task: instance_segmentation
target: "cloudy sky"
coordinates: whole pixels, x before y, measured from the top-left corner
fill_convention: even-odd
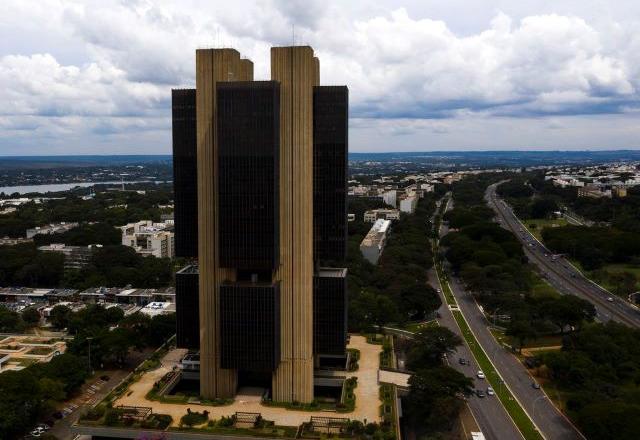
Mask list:
[[[195,48],[232,46],[255,62],[256,79],[268,79],[270,45],[311,44],[321,60],[321,83],[349,85],[350,91],[350,151],[388,151],[520,149],[593,149],[640,148],[640,0],[420,0],[416,1],[304,0],[209,1],[120,0],[75,1],[49,0],[0,0],[0,155],[168,153],[171,149],[170,88],[194,86],[194,52]]]

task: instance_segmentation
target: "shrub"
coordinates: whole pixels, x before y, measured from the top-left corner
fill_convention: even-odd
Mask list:
[[[187,410],[187,414],[183,416],[180,421],[180,426],[186,425],[190,427],[202,424],[208,421],[209,412],[205,410],[201,413],[193,411],[191,411],[189,407]]]
[[[219,426],[224,427],[230,427],[234,425],[235,419],[233,416],[228,417],[222,416],[222,417],[218,423]]]

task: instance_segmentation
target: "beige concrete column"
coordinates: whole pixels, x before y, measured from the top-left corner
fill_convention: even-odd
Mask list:
[[[248,60],[240,60],[240,55],[235,49],[204,49],[196,51],[196,90],[197,136],[198,192],[199,265],[200,366],[201,393],[205,398],[230,397],[235,394],[237,383],[237,371],[221,369],[219,355],[220,350],[219,325],[219,286],[222,281],[233,279],[234,273],[227,269],[220,268],[218,262],[217,172],[216,101],[216,82],[223,81],[250,80],[253,74],[252,63]]]
[[[280,47],[271,49],[271,79],[280,82],[281,97],[280,104],[280,244],[281,251],[280,266],[275,276],[281,283],[281,362],[273,377],[273,399],[279,401],[310,402],[313,398],[313,213],[313,87],[319,80],[319,64],[310,46]]]

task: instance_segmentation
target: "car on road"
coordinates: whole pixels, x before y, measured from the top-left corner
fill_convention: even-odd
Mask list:
[[[482,372],[484,371],[478,370],[477,375],[476,373],[477,378],[481,379],[485,379],[485,374]]]
[[[495,394],[495,393],[492,387],[488,386],[490,387],[487,387],[487,391],[486,392],[488,396],[494,396]]]
[[[607,300],[609,302],[614,302],[614,301],[613,297],[608,297]]]
[[[460,365],[467,365],[468,363],[466,359],[461,357],[460,357],[458,361]]]
[[[539,383],[535,381],[533,382],[532,383],[532,387],[535,389],[540,389],[541,387]]]
[[[482,390],[478,389],[477,391],[476,389],[476,393],[477,397],[482,398],[486,397],[485,396],[485,392]]]

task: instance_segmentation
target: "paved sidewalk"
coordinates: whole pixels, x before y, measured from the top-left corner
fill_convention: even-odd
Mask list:
[[[353,335],[348,347],[360,350],[359,370],[355,372],[344,372],[347,377],[357,376],[358,380],[358,385],[355,390],[356,400],[356,407],[354,411],[349,413],[339,413],[328,411],[300,411],[283,408],[265,406],[255,399],[238,399],[228,406],[214,406],[191,404],[172,404],[148,400],[145,396],[154,384],[176,365],[176,357],[170,352],[163,359],[160,367],[143,375],[140,380],[131,385],[124,395],[115,402],[113,406],[120,405],[145,406],[152,407],[154,413],[169,414],[173,419],[173,426],[177,426],[181,417],[186,414],[188,408],[200,412],[204,410],[208,410],[210,419],[218,419],[224,416],[231,416],[237,411],[261,413],[265,419],[274,421],[277,425],[288,426],[297,426],[309,420],[311,416],[328,416],[332,415],[370,422],[380,422],[380,406],[378,378],[379,354],[383,348],[379,345],[367,344],[365,336]]]

